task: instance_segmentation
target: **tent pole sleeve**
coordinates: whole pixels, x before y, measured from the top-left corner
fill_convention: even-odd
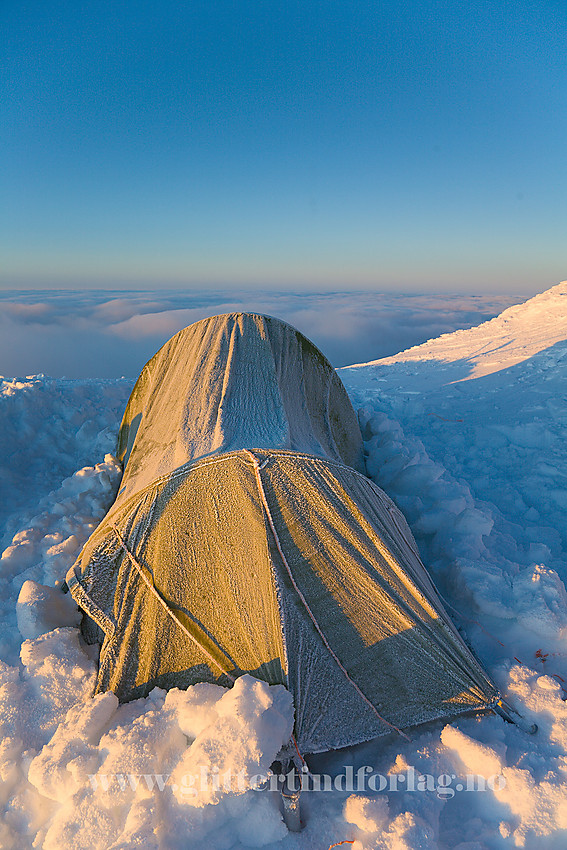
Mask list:
[[[111,528],[113,529],[117,537],[121,547],[132,564],[150,591],[167,613],[177,624],[184,633],[206,656],[214,666],[221,670],[222,674],[226,676],[231,682],[235,683],[235,678],[225,670],[222,666],[184,625],[167,604],[154,585],[147,576],[141,566],[126,545],[117,527],[112,523],[110,523]]]

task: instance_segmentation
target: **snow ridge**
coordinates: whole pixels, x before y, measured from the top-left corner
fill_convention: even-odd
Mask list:
[[[364,364],[357,364],[340,371],[344,374],[349,370],[364,372],[368,378],[368,367],[426,361],[430,360],[454,365],[461,364],[460,375],[451,376],[451,380],[462,380],[476,378],[509,368],[566,339],[567,335],[567,280],[521,304],[509,307],[498,316],[473,328],[455,331],[406,350],[396,355]],[[350,375],[349,380],[353,380],[354,376]]]

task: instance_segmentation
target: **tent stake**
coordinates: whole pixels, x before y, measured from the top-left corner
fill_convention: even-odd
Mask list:
[[[302,828],[300,816],[300,801],[301,789],[287,794],[282,791],[281,793],[283,804],[283,811],[284,821],[286,826],[290,832],[300,832]]]
[[[531,724],[521,715],[501,699],[492,707],[494,712],[500,716],[506,721],[515,725],[523,731],[529,734],[535,734],[538,730],[537,724]]]

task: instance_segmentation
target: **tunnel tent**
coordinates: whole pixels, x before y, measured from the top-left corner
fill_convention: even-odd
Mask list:
[[[184,687],[204,681],[227,685],[245,673],[289,688],[295,704],[295,736],[303,752],[317,752],[350,745],[428,721],[495,706],[499,693],[453,625],[425,569],[405,519],[387,495],[365,476],[362,438],[350,399],[330,363],[303,335],[284,322],[259,314],[233,313],[201,320],[173,336],[145,366],[132,392],[119,433],[118,454],[125,466],[118,497],[68,573],[67,586],[84,613],[83,632],[89,643],[102,643],[96,692],[112,690],[124,701],[146,695],[155,687]]]

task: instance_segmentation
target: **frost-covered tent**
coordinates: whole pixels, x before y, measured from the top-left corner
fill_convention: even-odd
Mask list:
[[[245,671],[267,682],[285,684],[293,695],[296,713],[295,735],[303,752],[315,752],[348,745],[423,722],[495,705],[499,694],[456,631],[422,563],[406,521],[388,497],[365,476],[362,439],[354,411],[335,370],[313,344],[286,323],[262,315],[236,313],[203,320],[176,334],[145,366],[129,401],[120,430],[118,453],[125,466],[118,497],[66,578],[70,591],[85,614],[83,631],[88,641],[102,643],[97,691],[113,690],[123,701],[148,694],[153,687],[184,687],[207,680],[227,685]]]

